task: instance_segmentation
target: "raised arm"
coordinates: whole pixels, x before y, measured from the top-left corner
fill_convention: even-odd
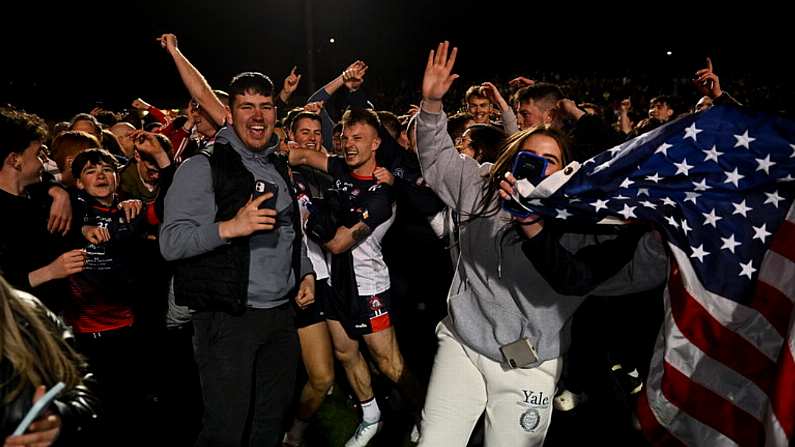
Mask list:
[[[207,81],[202,75],[181,52],[177,45],[177,37],[173,34],[163,34],[159,39],[161,46],[167,50],[174,60],[176,66],[185,86],[188,90],[191,96],[196,99],[201,106],[218,125],[223,125],[226,120],[227,113],[226,108],[220,100],[216,97]]]
[[[440,43],[436,52],[431,50],[427,63],[423,80],[423,99],[417,119],[417,152],[425,181],[445,204],[464,214],[471,212],[478,206],[482,192],[482,172],[488,165],[481,166],[472,158],[461,156],[455,148],[452,140],[446,129],[446,117],[442,110],[442,98],[458,75],[451,74],[457,52],[454,47],[448,58],[448,42]]]

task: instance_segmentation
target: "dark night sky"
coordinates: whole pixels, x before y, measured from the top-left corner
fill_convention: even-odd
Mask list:
[[[458,2],[440,1],[312,0],[316,70],[315,82],[318,87],[358,57],[369,63],[369,75],[393,86],[404,80],[416,87],[428,49],[441,39],[449,39],[461,48],[458,70],[464,83],[484,80],[496,73],[505,77],[537,70],[562,70],[578,73],[606,72],[658,73],[662,76],[686,75],[696,69],[706,55],[712,56],[722,80],[741,75],[764,80],[791,77],[794,65],[787,60],[793,40],[783,12],[766,9],[755,12],[725,9],[718,15],[676,7],[662,12],[663,2],[636,4],[609,10],[566,3],[540,8],[537,2]],[[304,0],[169,1],[105,2],[91,0],[47,5],[32,1],[5,15],[0,31],[0,49],[5,59],[0,74],[0,103],[9,102],[54,119],[88,109],[100,99],[112,108],[125,108],[134,97],[141,96],[163,106],[178,106],[187,97],[171,60],[153,39],[164,31],[177,33],[182,50],[216,87],[224,88],[230,78],[239,71],[256,70],[270,75],[278,86],[294,64],[304,73],[307,65]],[[299,94],[308,95],[309,83],[304,78]],[[641,12],[651,6],[658,11],[653,14]],[[633,17],[625,17],[625,11],[633,11]],[[674,56],[664,55],[669,48]]]

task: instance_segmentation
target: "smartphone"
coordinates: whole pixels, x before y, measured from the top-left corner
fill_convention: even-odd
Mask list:
[[[257,180],[255,181],[253,197],[255,199],[264,194],[270,192],[274,195],[271,198],[267,199],[260,204],[259,209],[276,209],[276,206],[278,194],[278,186],[275,184],[267,181],[261,180]]]
[[[65,388],[65,384],[63,382],[59,382],[48,391],[40,399],[35,402],[12,434],[12,436],[19,436],[24,434],[28,428],[40,415],[44,410],[48,408],[58,394]]]
[[[517,341],[500,347],[503,356],[509,365],[513,368],[520,368],[527,367],[538,362],[538,356],[533,346],[527,338],[523,338]]]
[[[546,159],[528,151],[520,151],[515,155],[511,173],[517,180],[526,179],[535,186],[544,178],[548,163]],[[532,214],[513,200],[507,200],[503,202],[503,209],[515,216],[523,218]]]

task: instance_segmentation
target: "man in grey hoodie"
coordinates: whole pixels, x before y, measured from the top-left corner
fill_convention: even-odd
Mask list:
[[[522,252],[522,241],[544,230],[541,222],[525,222],[521,231],[513,231],[512,216],[502,209],[496,192],[500,180],[515,152],[528,151],[547,160],[546,176],[561,169],[567,163],[564,139],[557,131],[541,128],[517,134],[495,165],[478,163],[471,158],[459,156],[446,129],[446,117],[442,110],[442,98],[458,75],[451,74],[457,52],[454,48],[449,56],[446,41],[430,54],[423,81],[423,102],[417,118],[417,150],[425,180],[444,202],[460,214],[463,222],[459,235],[460,257],[448,299],[449,316],[437,327],[439,345],[423,413],[421,446],[465,446],[475,424],[482,413],[486,412],[485,445],[510,445],[533,446],[542,445],[549,425],[555,388],[570,340],[570,319],[584,297],[563,295],[554,290]],[[651,288],[663,282],[667,272],[662,244],[650,234],[640,239],[633,259],[593,292],[602,295],[622,294]],[[571,251],[600,242],[595,235],[566,233],[560,242]]]
[[[314,301],[314,273],[301,237],[300,217],[285,159],[274,154],[280,140],[273,133],[276,116],[272,81],[260,73],[242,73],[233,79],[229,89],[231,110],[227,111],[198,72],[178,51],[174,35],[164,35],[160,40],[174,58],[178,69],[192,95],[216,122],[223,123],[231,116],[231,124],[219,130],[214,142],[199,154],[183,162],[165,199],[165,213],[160,238],[161,251],[166,260],[175,261],[174,291],[177,303],[191,308],[194,327],[194,349],[204,397],[203,426],[196,445],[227,446],[252,445],[273,447],[280,444],[283,421],[292,399],[298,355],[298,338],[289,301],[294,298],[301,308]],[[255,198],[256,193],[269,191]]]

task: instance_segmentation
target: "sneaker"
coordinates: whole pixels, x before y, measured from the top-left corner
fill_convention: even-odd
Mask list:
[[[561,389],[555,396],[553,400],[553,406],[555,410],[567,412],[572,410],[580,404],[586,401],[587,397],[585,393],[577,394],[566,389]]]
[[[302,441],[294,439],[289,436],[289,433],[286,433],[283,439],[282,443],[282,447],[299,447],[302,445]]]
[[[637,369],[634,369],[630,372],[625,371],[621,364],[616,364],[611,367],[611,374],[622,392],[628,397],[632,398],[642,390],[643,386],[643,382],[640,378]]]
[[[352,438],[351,438],[346,442],[345,447],[365,447],[369,442],[381,429],[383,425],[382,420],[374,423],[367,423],[362,420],[358,426]]]

